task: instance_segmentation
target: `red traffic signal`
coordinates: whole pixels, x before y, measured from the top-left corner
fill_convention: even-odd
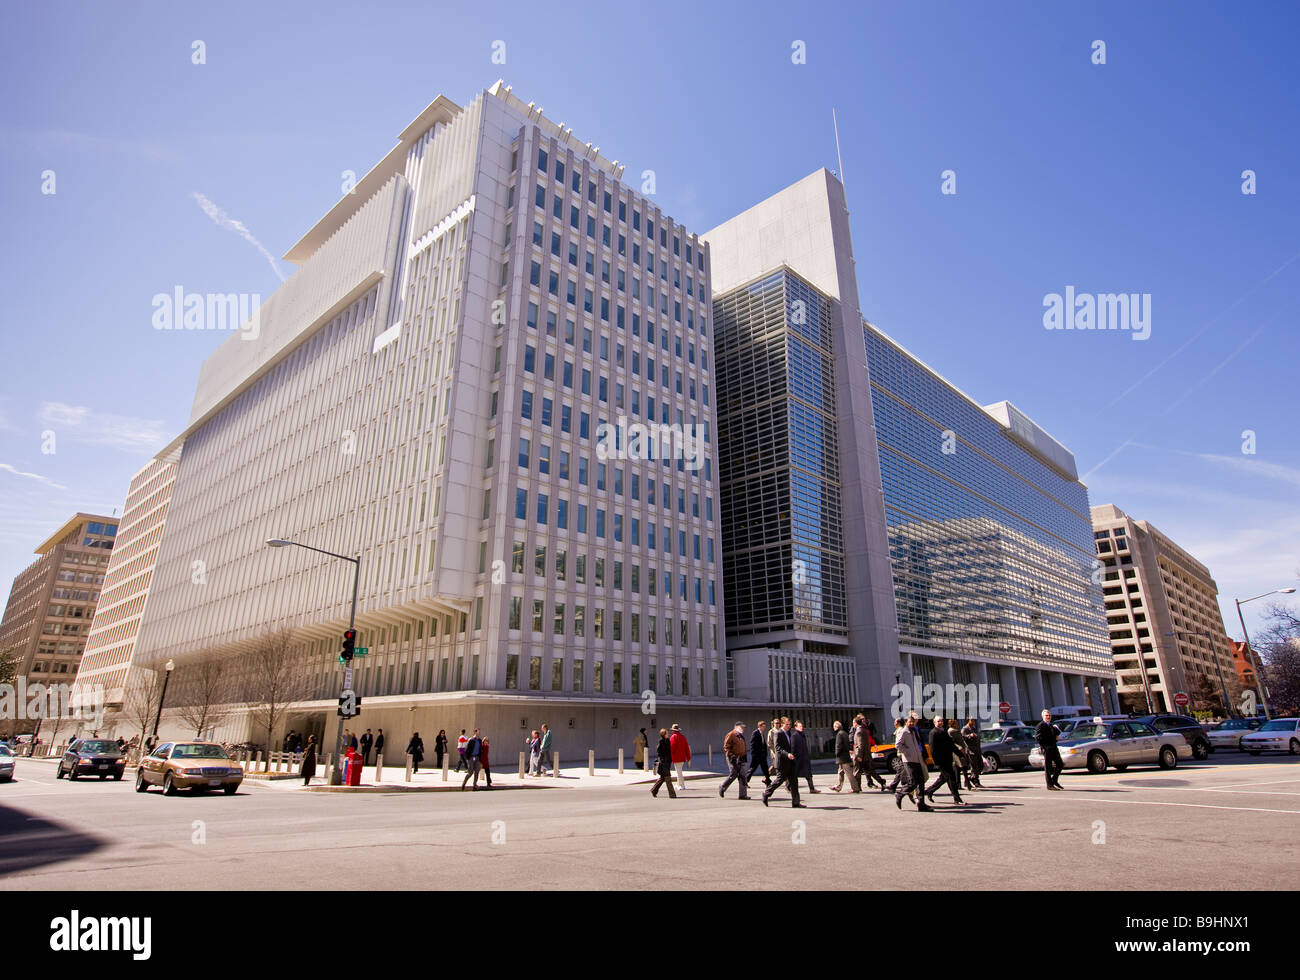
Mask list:
[[[357,634],[355,630],[349,628],[343,635],[343,641],[341,653],[341,658],[346,662],[350,662],[353,658],[356,638]]]

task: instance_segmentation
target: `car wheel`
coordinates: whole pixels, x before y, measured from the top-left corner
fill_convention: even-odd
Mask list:
[[[234,795],[238,789],[238,785],[228,785],[222,788],[226,795]]]
[[[148,783],[145,781],[143,769],[137,771],[137,777],[135,783],[135,788],[136,792],[141,793],[147,792],[148,788]]]
[[[1161,750],[1159,756],[1159,764],[1162,769],[1172,769],[1177,766],[1178,758],[1177,753],[1173,747],[1166,745]]]
[[[123,777],[123,773],[119,772],[113,775],[113,779],[116,781],[120,781]]]
[[[999,757],[993,753],[988,753],[983,756],[985,771],[991,774],[999,772],[1000,764]]]
[[[61,762],[56,769],[56,779],[62,779],[64,775],[64,770]]]
[[[75,780],[79,778],[76,767],[75,766],[69,770],[67,774],[70,780]]]
[[[1207,742],[1199,741],[1194,742],[1192,747],[1194,760],[1203,761],[1208,757],[1210,749]]]
[[[107,779],[108,773],[98,774],[98,778],[102,781],[106,779]]]
[[[1290,742],[1289,750],[1291,755],[1300,755],[1300,740],[1292,739]]]
[[[163,788],[165,795],[173,796],[177,794],[178,790],[174,783],[174,781],[171,773],[170,772],[165,775],[163,783]]]
[[[1089,771],[1094,774],[1100,774],[1106,771],[1108,763],[1105,753],[1095,750],[1089,754],[1087,761],[1087,767]]]

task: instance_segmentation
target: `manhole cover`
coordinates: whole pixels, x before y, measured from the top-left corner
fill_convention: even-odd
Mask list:
[[[1165,788],[1184,787],[1190,785],[1187,780],[1175,779],[1160,779],[1126,779],[1118,781],[1119,785],[1133,786],[1151,788]]]

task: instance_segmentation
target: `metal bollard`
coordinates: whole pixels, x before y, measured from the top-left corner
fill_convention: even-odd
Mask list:
[[[618,771],[620,775],[624,773],[624,749],[619,747],[618,754]]]
[[[382,754],[376,754],[376,771],[375,778],[376,784],[382,780],[383,758]]]
[[[595,753],[594,749],[589,749],[589,757],[588,761],[589,767],[589,776],[595,776]]]
[[[526,751],[520,751],[519,756],[519,776],[522,781],[525,777],[526,771]]]

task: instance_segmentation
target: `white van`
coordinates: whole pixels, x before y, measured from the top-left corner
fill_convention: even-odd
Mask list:
[[[1052,706],[1047,708],[1054,720],[1064,720],[1074,718],[1092,718],[1096,714],[1090,707],[1077,705],[1062,705],[1060,706]]]

